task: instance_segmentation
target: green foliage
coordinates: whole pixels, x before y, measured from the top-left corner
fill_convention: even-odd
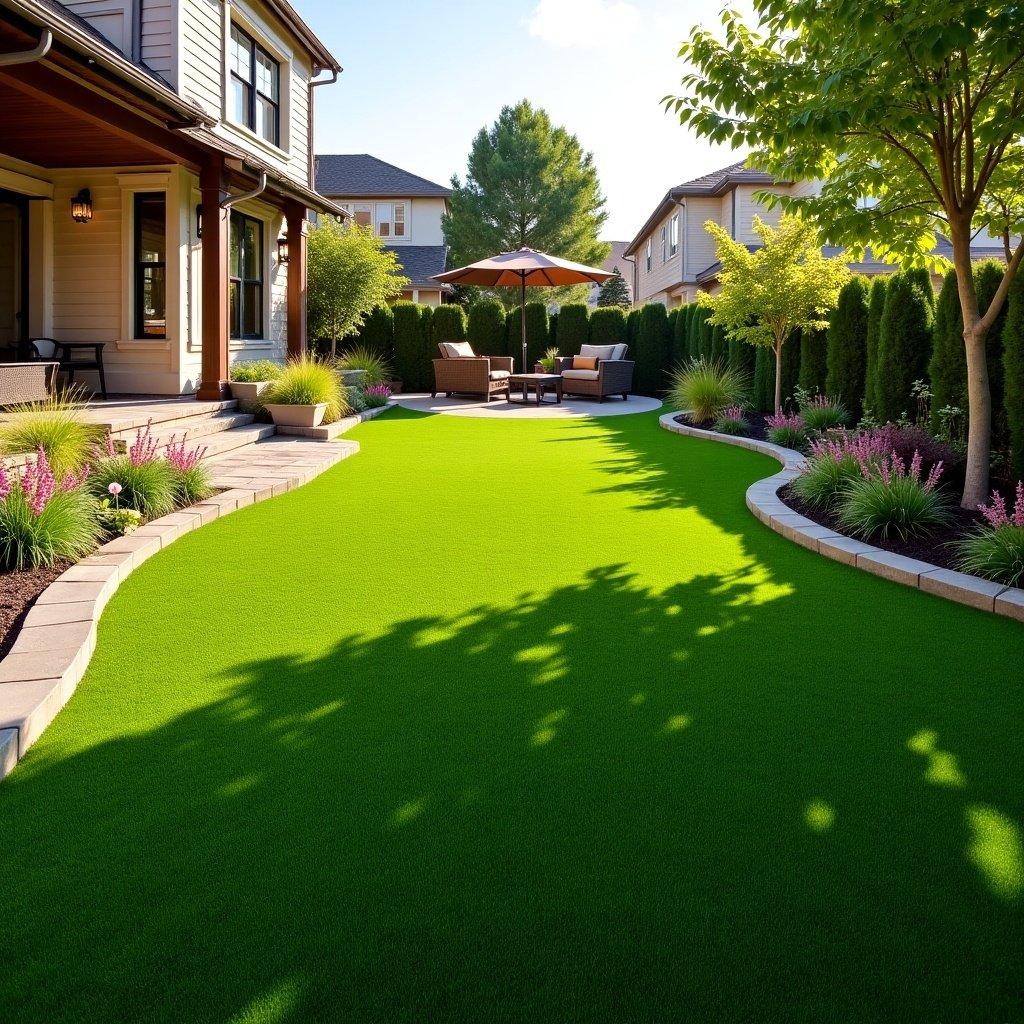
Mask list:
[[[636,329],[636,336],[630,350],[631,357],[635,360],[634,379],[635,388],[639,393],[650,395],[664,391],[668,382],[665,373],[668,363],[669,341],[667,314],[665,306],[660,303],[649,303],[640,308]]]
[[[714,430],[719,433],[725,434],[731,436],[744,436],[748,434],[750,430],[750,423],[744,418],[734,418],[725,416],[721,416],[714,422]]]
[[[932,347],[933,313],[933,291],[928,270],[920,269],[898,272],[889,281],[879,335],[877,358],[877,386],[878,406],[874,411],[880,420],[895,422],[912,408],[911,386],[915,381],[925,378]]]
[[[343,386],[334,366],[311,355],[305,355],[288,361],[277,378],[273,380],[262,396],[265,404],[308,405],[326,404],[324,423],[334,422],[348,411]]]
[[[629,286],[616,265],[613,269],[613,276],[604,282],[600,287],[597,303],[598,308],[617,307],[628,310],[631,305],[630,291]]]
[[[329,342],[332,359],[336,354],[338,342],[355,333],[371,310],[399,293],[410,281],[401,274],[401,267],[395,253],[384,248],[384,241],[375,235],[371,228],[354,225],[341,226],[330,217],[323,218],[308,238],[308,267],[307,312],[309,337]]]
[[[681,307],[675,307],[667,309],[666,324],[666,335],[667,339],[666,358],[666,365],[670,366],[674,365],[674,341],[677,321],[683,311]]]
[[[670,365],[676,365],[689,359],[689,343],[688,334],[690,321],[693,314],[694,304],[687,304],[680,309],[674,323],[670,349]]]
[[[634,350],[635,343],[640,317],[640,308],[634,308],[627,314],[626,331],[626,342],[630,349],[630,355]]]
[[[394,356],[394,329],[393,314],[390,306],[386,304],[379,304],[368,313],[357,335],[358,344],[378,354],[390,362]]]
[[[728,344],[724,328],[720,325],[714,325],[712,329],[710,343],[710,358],[715,361],[725,361],[728,357]]]
[[[803,451],[807,443],[807,433],[805,427],[797,422],[768,428],[766,432],[767,437],[770,442],[782,447],[798,451]]]
[[[548,339],[551,344],[557,345],[558,341],[558,328],[559,312],[549,313],[548,324]]]
[[[832,399],[819,395],[812,400],[800,402],[799,412],[807,431],[821,433],[847,424],[850,419],[850,414],[843,404],[836,399]]]
[[[14,483],[6,497],[0,499],[0,568],[11,571],[48,566],[65,559],[80,559],[94,548],[100,533],[97,502],[86,489],[59,490],[52,496],[38,516],[34,515],[20,484]]]
[[[1002,337],[1008,313],[1007,305],[1004,304],[987,335],[985,340],[989,385],[992,403],[992,445],[998,451],[1004,451],[1008,445],[1009,437],[1008,423],[1005,415],[1004,392],[1003,345]],[[989,307],[1004,275],[1005,265],[998,261],[990,259],[974,263],[975,283],[979,307],[983,311]],[[961,407],[968,407],[966,401]]]
[[[826,343],[826,375],[824,393],[841,400],[849,409],[854,422],[859,421],[862,415],[865,384],[870,285],[864,276],[855,276],[844,285],[837,300],[837,305],[829,320]]]
[[[453,177],[449,211],[443,218],[443,229],[454,265],[462,266],[497,253],[528,247],[591,266],[600,266],[610,253],[610,246],[598,239],[605,220],[604,201],[592,155],[583,150],[576,136],[553,124],[546,112],[524,101],[503,108],[493,126],[481,129],[472,141],[465,181]],[[585,299],[587,286],[570,289],[550,289],[540,295],[542,301]],[[514,299],[510,289],[501,294],[510,305]]]
[[[961,571],[1013,587],[1024,586],[1024,527],[1008,524],[997,527],[981,527],[957,544],[957,567]]]
[[[932,392],[931,423],[934,432],[942,428],[941,410],[948,407],[967,408],[967,372],[962,313],[955,270],[950,270],[945,277],[936,302],[933,335],[933,346],[928,370]]]
[[[701,424],[713,422],[729,407],[745,405],[748,395],[748,382],[745,377],[725,364],[699,359],[677,367],[672,373],[667,394],[667,399],[672,408],[687,412],[695,423]]]
[[[549,338],[547,309],[543,302],[528,302],[526,306],[526,323],[527,357],[526,365],[521,372],[532,372],[532,368],[548,346]],[[518,306],[509,311],[506,325],[508,354],[513,357],[515,369],[519,370],[522,363],[522,309]]]
[[[363,370],[362,383],[365,387],[383,383],[391,379],[392,368],[389,362],[378,351],[363,344],[359,344],[347,349],[339,358],[336,364],[339,370]]]
[[[467,339],[467,319],[465,311],[461,306],[453,303],[445,303],[432,309],[432,324],[433,340],[435,344],[446,341],[462,341]]]
[[[687,348],[690,359],[701,359],[701,342],[704,324],[710,313],[707,307],[696,305],[692,311],[687,330]]]
[[[1016,480],[1024,479],[1024,275],[1018,274],[1011,286],[1006,320],[1003,331],[1004,410],[1008,427],[1011,478]]]
[[[231,365],[229,372],[230,381],[241,383],[258,383],[273,380],[280,374],[281,364],[269,359],[248,361],[240,361]]]
[[[758,411],[764,413],[774,412],[774,388],[775,368],[774,359],[771,352],[762,346],[751,346],[735,338],[735,343],[751,350],[754,354],[754,368],[752,402],[754,408]]]
[[[139,528],[144,521],[141,513],[134,509],[112,504],[110,499],[105,499],[98,505],[98,518],[101,530],[104,535],[115,537],[129,535]]]
[[[493,299],[483,299],[473,303],[469,310],[468,325],[468,339],[477,354],[491,356],[508,355],[506,336],[506,312],[501,302]]]
[[[857,478],[861,473],[860,466],[855,457],[851,455],[836,456],[830,453],[825,453],[821,455],[809,457],[804,470],[791,484],[794,493],[800,498],[820,508],[832,508],[838,503],[848,482]]]
[[[701,320],[699,328],[699,357],[708,360],[712,359],[713,339],[715,325],[711,320],[711,313],[707,311]]]
[[[553,373],[555,369],[555,361],[560,354],[558,348],[554,347],[550,347],[538,361],[541,366],[543,366],[545,372],[549,373]]]
[[[879,406],[878,383],[878,348],[887,290],[889,282],[887,278],[879,276],[872,280],[870,295],[867,334],[865,338],[865,382],[863,406],[863,413],[869,413],[877,418]]]
[[[433,359],[440,356],[436,346],[432,344],[430,334],[430,307],[410,302],[400,302],[393,305],[395,341],[395,374],[402,382],[404,390],[410,392],[428,390],[433,380]]]
[[[625,310],[617,306],[594,309],[590,317],[590,340],[592,344],[603,345],[627,343],[627,316]]]
[[[173,468],[165,459],[159,458],[136,464],[125,454],[101,458],[93,467],[86,486],[97,499],[106,499],[110,483],[119,483],[122,489],[117,498],[116,506],[134,509],[149,520],[172,512],[177,506],[177,482]]]
[[[214,493],[211,472],[205,463],[201,462],[189,468],[179,469],[172,466],[172,473],[174,492],[175,507],[186,507],[203,501]]]
[[[568,355],[579,353],[581,346],[588,343],[590,339],[589,308],[584,304],[568,304],[561,307],[558,314],[557,339],[558,348]]]
[[[0,424],[0,456],[35,453],[42,448],[54,474],[59,481],[68,473],[80,470],[88,461],[93,448],[105,435],[105,427],[85,422],[81,415],[81,405],[73,396],[59,395],[42,402],[18,406],[5,412],[8,419]]]
[[[868,478],[856,477],[847,481],[838,505],[838,518],[841,525],[853,535],[862,539],[887,538],[894,534],[903,540],[927,537],[952,521],[949,500],[940,489],[929,490],[921,480],[908,475],[891,475],[888,482],[879,475],[873,475]]]
[[[798,387],[811,394],[818,393],[825,393],[827,373],[827,336],[825,330],[802,330],[800,333]]]

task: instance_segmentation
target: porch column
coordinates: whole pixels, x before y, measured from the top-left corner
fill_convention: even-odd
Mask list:
[[[201,381],[197,395],[200,400],[217,401],[225,399],[228,394],[228,349],[229,327],[228,304],[228,211],[221,208],[220,203],[226,191],[223,157],[213,156],[201,167],[200,184],[202,200],[202,273],[201,279],[202,309]]]
[[[306,208],[299,202],[288,202],[285,209],[288,249],[287,282],[287,353],[289,357],[297,357],[305,353],[307,346],[307,261],[306,238]]]

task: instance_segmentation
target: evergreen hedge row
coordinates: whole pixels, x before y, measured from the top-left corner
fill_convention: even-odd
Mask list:
[[[799,356],[798,385],[802,390],[811,394],[826,392],[827,367],[827,333],[823,331],[801,331],[799,337]],[[795,344],[792,339],[788,344]]]
[[[590,312],[586,304],[563,304],[557,315],[557,337],[551,341],[558,346],[560,354],[570,356],[579,353],[582,345],[589,343],[590,339]]]
[[[876,416],[879,408],[878,383],[878,346],[888,284],[888,279],[878,276],[872,282],[869,301],[868,325],[865,337],[865,370],[864,411]]]
[[[880,419],[895,421],[913,409],[911,390],[914,381],[926,378],[928,363],[931,356],[934,319],[934,295],[929,273],[924,268],[898,272],[892,276],[888,285],[878,340],[877,363],[877,415]]]
[[[627,333],[626,329],[627,317],[626,311],[621,307],[598,307],[590,314],[590,343],[597,345],[604,345],[626,343],[627,339]],[[576,353],[562,352],[560,347],[561,354],[570,355]]]
[[[948,406],[967,410],[967,376],[962,314],[955,270],[950,270],[945,277],[936,303],[932,353],[929,365],[929,374],[932,392],[932,429],[938,429],[941,423],[940,410]]]
[[[499,300],[485,299],[471,304],[468,317],[467,337],[475,352],[482,355],[508,355],[506,340],[506,313],[503,305]]]
[[[1011,480],[1024,480],[1024,273],[1018,272],[1010,288],[1006,318],[1002,333],[1003,349],[1004,405],[1009,441]]]
[[[367,315],[356,336],[355,343],[365,347],[384,357],[389,363],[393,363],[394,357],[394,319],[391,307],[386,304],[375,307]]]
[[[515,372],[532,372],[533,367],[549,346],[549,332],[548,315],[546,307],[542,302],[529,302],[526,307],[527,363],[526,368],[522,368],[522,355],[521,308],[517,306],[509,311],[506,320],[507,354],[513,357]]]
[[[467,336],[467,321],[466,314],[462,306],[452,303],[447,303],[434,308],[432,316],[432,338],[436,350],[437,343],[448,341],[464,341]]]
[[[863,411],[866,371],[866,343],[869,316],[870,284],[864,276],[854,276],[840,291],[837,306],[830,319],[826,343],[826,368],[825,393],[842,401],[850,413],[853,422],[859,421]]]
[[[636,334],[629,351],[635,363],[634,374],[634,389],[643,394],[651,395],[662,392],[667,385],[666,371],[669,361],[669,333],[667,311],[663,304],[653,303],[641,307],[636,324]]]
[[[433,384],[431,307],[410,302],[398,302],[393,307],[395,348],[394,365],[396,377],[401,381],[405,391],[419,391],[430,390]]]

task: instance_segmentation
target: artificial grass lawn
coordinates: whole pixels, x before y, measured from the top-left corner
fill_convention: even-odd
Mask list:
[[[379,1022],[498,1021],[1022,1021],[1022,626],[911,591],[816,557],[762,527],[743,507],[745,485],[777,468],[753,453],[660,431],[655,415],[584,421],[493,422],[395,411],[358,429],[362,452],[298,491],[233,515],[186,537],[133,574],[106,611],[93,664],[73,700],[0,790],[0,1008],[15,1021]]]

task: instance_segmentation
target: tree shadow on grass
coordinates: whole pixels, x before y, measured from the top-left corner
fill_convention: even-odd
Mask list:
[[[326,656],[251,660],[230,671],[231,692],[153,730],[99,743],[72,757],[32,756],[0,787],[1,856],[5,911],[0,917],[0,1006],[15,1021],[660,1021],[1019,1020],[1022,853],[1011,815],[1020,802],[1020,732],[1013,699],[946,671],[954,642],[936,643],[908,667],[903,648],[854,635],[841,675],[818,640],[792,636],[793,615],[821,624],[802,593],[766,589],[753,563],[728,576],[703,575],[656,593],[642,587],[621,564],[595,569],[585,581],[460,614],[401,620],[379,635],[346,635]],[[769,643],[787,651],[787,658],[765,658]]]

